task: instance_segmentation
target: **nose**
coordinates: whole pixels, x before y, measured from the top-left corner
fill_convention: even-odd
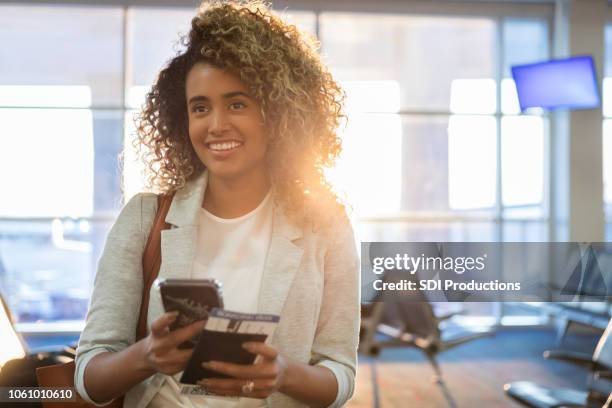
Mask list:
[[[229,119],[227,113],[222,110],[214,110],[210,116],[211,121],[209,127],[209,133],[214,136],[220,136],[229,130],[230,126]]]

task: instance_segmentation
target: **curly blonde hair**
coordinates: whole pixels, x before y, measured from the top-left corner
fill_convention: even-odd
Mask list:
[[[188,132],[188,117],[185,90],[185,78],[195,63],[204,62],[237,75],[261,105],[267,134],[267,163],[275,197],[290,218],[300,225],[334,209],[345,209],[323,174],[323,169],[333,165],[341,150],[341,142],[335,132],[344,116],[342,110],[344,93],[319,58],[316,41],[274,15],[266,4],[260,1],[211,1],[203,3],[191,23],[191,31],[182,39],[186,49],[170,60],[162,70],[147,97],[142,111],[137,118],[138,139],[134,143],[146,165],[147,187],[161,193],[166,193],[179,189],[202,172],[205,168],[192,147]]]

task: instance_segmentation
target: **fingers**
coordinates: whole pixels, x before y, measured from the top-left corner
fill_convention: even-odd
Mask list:
[[[179,328],[169,333],[166,337],[166,341],[168,346],[173,347],[182,343],[190,339],[202,331],[206,320],[201,320],[193,323],[184,327]]]
[[[167,329],[176,319],[179,313],[178,311],[169,312],[164,314],[154,321],[151,326],[151,331],[155,337],[160,337],[166,334],[168,330]]]
[[[265,344],[261,342],[247,342],[243,344],[243,348],[252,353],[262,355],[263,358],[267,360],[274,360],[278,357],[278,352],[275,348]]]
[[[175,317],[170,317],[166,318],[166,313],[152,324],[151,330],[155,340],[154,349],[158,352],[168,351],[174,348],[198,334],[202,329],[205,323],[205,320],[197,321],[187,326],[169,332],[168,327],[175,319]]]
[[[176,348],[171,350],[162,350],[158,349],[151,354],[149,358],[157,371],[167,375],[172,375],[185,369],[185,367],[193,352],[193,349],[181,350]]]
[[[278,376],[280,370],[278,366],[275,362],[278,356],[278,352],[275,348],[260,342],[247,342],[242,345],[246,350],[254,354],[262,355],[263,359],[260,363],[245,365],[216,361],[205,362],[201,365],[205,368],[228,375],[235,378],[242,379],[267,378],[274,378]]]
[[[193,353],[193,349],[179,350],[178,348],[171,353],[167,353],[157,356],[157,362],[159,365],[174,366],[182,366],[187,363]]]
[[[263,358],[261,362],[250,365],[243,365],[217,361],[206,362],[202,364],[203,367],[233,377],[229,379],[221,378],[209,378],[197,382],[209,392],[216,395],[237,396],[246,396],[252,398],[265,398],[277,391],[282,375],[282,361],[276,349],[263,343],[251,342],[243,343],[243,347],[251,353],[261,355]],[[247,383],[252,383],[252,387],[247,387]]]
[[[182,362],[186,362],[190,359],[192,354],[193,354],[193,349],[177,349],[176,353],[175,354],[175,359],[178,361]]]
[[[146,357],[149,365],[157,371],[168,375],[172,375],[183,370],[187,363],[193,353],[193,349],[182,350],[176,346],[190,339],[202,330],[205,321],[197,321],[185,327],[174,330],[170,332],[169,327],[177,318],[178,313],[169,312],[163,315],[153,322],[150,335],[146,344]]]
[[[244,365],[215,361],[202,363],[202,367],[240,379],[253,379],[258,378],[262,379],[267,378],[276,378],[279,373],[278,365],[266,363],[249,365]]]

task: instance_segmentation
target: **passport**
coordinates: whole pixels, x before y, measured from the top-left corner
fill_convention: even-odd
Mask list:
[[[195,385],[199,380],[206,378],[232,378],[231,376],[202,367],[202,362],[219,361],[247,365],[254,364],[257,355],[249,352],[242,347],[242,344],[246,342],[265,342],[267,335],[262,334],[223,332],[203,330],[200,334],[198,342],[180,380],[184,384],[191,384]]]

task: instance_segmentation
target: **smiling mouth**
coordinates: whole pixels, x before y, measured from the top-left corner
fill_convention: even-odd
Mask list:
[[[243,144],[242,142],[234,141],[225,141],[223,142],[214,142],[206,143],[206,145],[210,150],[217,151],[228,151],[242,146]]]

